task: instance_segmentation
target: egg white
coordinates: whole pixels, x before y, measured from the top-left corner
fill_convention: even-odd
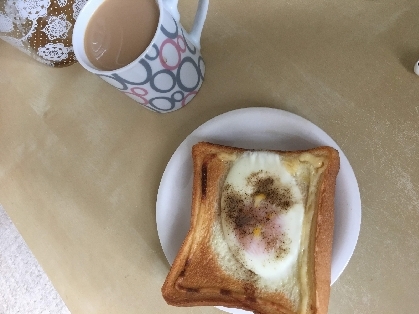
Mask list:
[[[238,192],[245,198],[252,194],[254,188],[247,179],[250,175],[261,171],[279,181],[281,185],[289,188],[293,197],[293,202],[291,207],[285,212],[279,210],[276,216],[272,218],[278,221],[281,226],[281,230],[287,246],[287,253],[279,257],[275,250],[260,250],[260,241],[264,241],[256,234],[249,247],[245,248],[238,238],[233,223],[228,219],[224,201],[226,196],[224,191],[221,200],[221,225],[224,238],[230,250],[238,261],[247,269],[250,270],[262,278],[273,280],[285,280],[295,275],[299,253],[304,214],[303,198],[294,177],[288,172],[279,155],[268,152],[246,152],[237,159],[233,164],[226,178],[223,191],[228,187]]]

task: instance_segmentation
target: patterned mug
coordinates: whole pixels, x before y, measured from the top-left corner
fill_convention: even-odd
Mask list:
[[[74,27],[73,40],[74,52],[80,64],[89,71],[98,75],[104,80],[118,89],[148,109],[160,113],[172,112],[185,106],[196,95],[202,84],[205,72],[205,65],[200,52],[200,39],[208,8],[208,0],[199,0],[197,11],[191,32],[187,33],[179,22],[180,18],[178,10],[178,0],[155,0],[158,4],[160,13],[158,27],[152,40],[146,49],[136,60],[121,68],[110,71],[99,70],[89,61],[84,49],[84,36],[89,20],[95,11],[105,0],[89,0],[80,13]]]

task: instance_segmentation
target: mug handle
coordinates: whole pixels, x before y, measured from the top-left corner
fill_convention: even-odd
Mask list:
[[[192,28],[190,32],[186,34],[188,38],[188,40],[192,42],[192,44],[200,50],[200,40],[204,24],[208,10],[209,0],[199,0],[196,14],[194,20]],[[178,0],[164,0],[162,1],[166,8],[171,14],[176,21],[179,22],[180,16],[178,9]]]

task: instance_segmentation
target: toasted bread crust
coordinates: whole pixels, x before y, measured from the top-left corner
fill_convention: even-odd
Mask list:
[[[309,305],[307,309],[300,309],[297,313],[293,308],[291,301],[280,293],[261,293],[250,283],[239,280],[230,274],[223,271],[211,246],[212,226],[218,215],[220,203],[220,195],[222,186],[231,164],[218,158],[219,154],[240,154],[248,150],[202,142],[194,145],[192,152],[194,165],[193,174],[193,190],[191,220],[191,227],[173,263],[170,271],[162,287],[162,294],[167,303],[176,306],[216,305],[239,308],[263,314],[276,313],[292,314],[299,313],[323,314],[327,313],[330,290],[330,278],[331,256],[333,236],[333,218],[334,190],[336,178],[339,168],[339,156],[337,151],[330,147],[320,147],[305,151],[286,152],[282,151],[271,151],[282,156],[297,158],[303,153],[308,152],[313,155],[324,157],[327,161],[327,165],[320,178],[317,190],[315,211],[311,231],[308,260],[310,277]]]
[[[340,165],[338,152],[335,150],[328,150],[329,158],[329,165],[325,170],[320,184],[318,200],[316,220],[315,236],[314,253],[314,285],[316,308],[319,314],[327,313],[330,294],[331,259],[332,253],[334,225],[334,199],[336,179]]]

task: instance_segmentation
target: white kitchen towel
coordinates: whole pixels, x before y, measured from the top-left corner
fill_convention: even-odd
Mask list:
[[[50,314],[65,314],[70,312],[26,244],[16,228],[1,205],[0,206],[0,314]]]

